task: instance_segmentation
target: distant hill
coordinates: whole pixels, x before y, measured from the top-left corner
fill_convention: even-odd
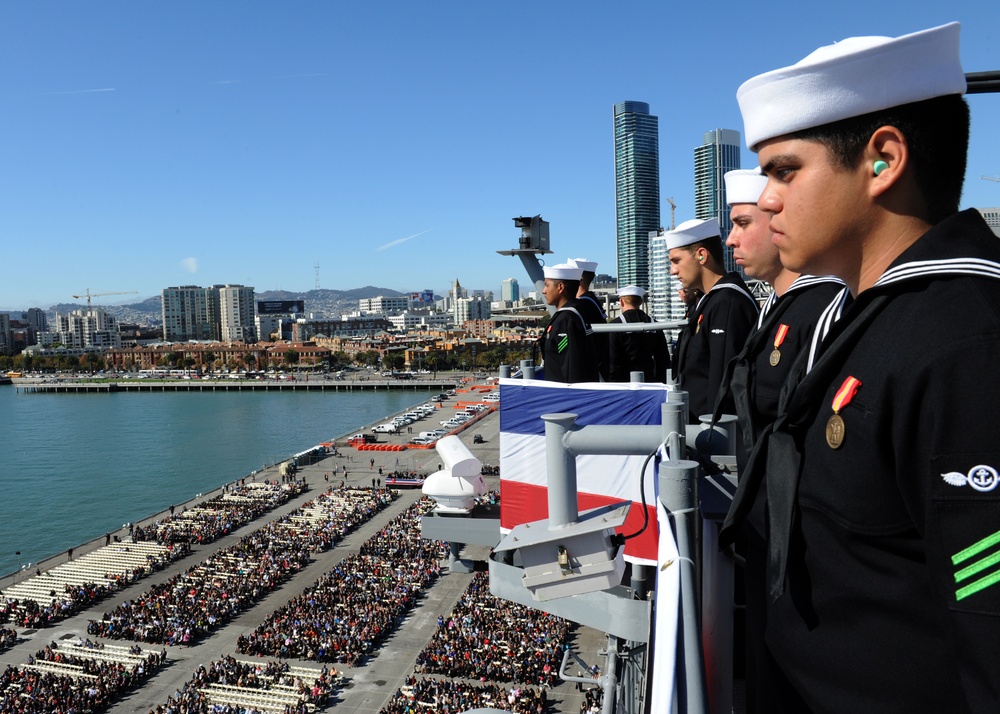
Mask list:
[[[371,286],[347,290],[315,289],[304,292],[296,292],[279,290],[256,292],[256,299],[261,300],[295,300],[300,299],[308,301],[326,302],[333,301],[356,300],[381,296],[404,296],[410,293]]]

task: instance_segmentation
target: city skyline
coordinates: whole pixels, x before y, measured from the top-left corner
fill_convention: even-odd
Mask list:
[[[502,278],[523,276],[517,261],[494,252],[518,247],[512,217],[539,214],[551,224],[551,263],[582,255],[598,262],[600,272],[617,273],[614,159],[608,107],[631,98],[647,103],[659,120],[660,220],[668,222],[665,197],[675,201],[678,220],[694,214],[693,152],[705,132],[721,126],[743,131],[734,92],[750,76],[798,61],[819,46],[857,34],[899,35],[956,20],[963,22],[961,55],[966,72],[997,70],[996,5],[963,0],[945,7],[926,1],[872,5],[849,0],[835,13],[777,0],[759,28],[781,16],[781,43],[736,43],[705,53],[701,11],[641,1],[635,8],[653,39],[629,44],[628,62],[608,34],[625,21],[618,7],[589,1],[566,7],[531,4],[414,6],[400,2],[348,5],[306,0],[290,8],[252,0],[237,6],[179,1],[168,5],[8,3],[0,7],[0,85],[5,93],[5,141],[0,183],[0,240],[7,269],[0,284],[0,308],[14,310],[72,302],[72,294],[127,292],[151,298],[167,285],[236,283],[269,290],[352,289],[370,284],[404,292],[429,287],[443,295],[457,273],[466,284],[497,290]],[[979,179],[1000,176],[1000,136],[991,130],[998,96],[970,95],[973,129],[963,208],[1000,206],[1000,183]],[[724,0],[717,12],[750,20],[744,5]],[[741,165],[755,166],[755,156],[742,145]]]

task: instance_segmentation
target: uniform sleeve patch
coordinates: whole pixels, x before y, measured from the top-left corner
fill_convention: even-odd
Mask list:
[[[1000,531],[997,531],[952,556],[952,561],[955,566],[965,565],[955,573],[955,582],[962,586],[957,589],[956,594],[957,599],[961,600],[996,584],[1000,581]]]
[[[983,498],[980,491],[979,497],[960,500],[937,500],[934,505],[939,521],[941,541],[948,570],[940,575],[947,578],[947,585],[940,581],[949,594],[953,609],[984,614],[1000,615],[1000,509],[1000,500]],[[966,493],[976,493],[966,487]]]

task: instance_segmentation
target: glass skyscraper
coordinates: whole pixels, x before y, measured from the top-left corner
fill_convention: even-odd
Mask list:
[[[513,278],[506,278],[501,283],[501,301],[514,303],[520,301],[519,286],[517,279]]]
[[[724,176],[726,172],[740,168],[740,132],[723,128],[704,133],[703,144],[694,149],[695,188],[695,217],[701,219],[718,218],[720,224],[722,238],[724,242],[732,226],[729,216],[730,210],[726,202]],[[726,270],[731,271],[737,270],[732,257],[732,249],[724,246]]]
[[[614,105],[615,184],[616,197],[617,277],[619,286],[636,285],[649,289],[649,269],[648,258],[649,234],[660,229],[660,210],[658,152],[658,118],[650,114],[647,102],[625,101]]]

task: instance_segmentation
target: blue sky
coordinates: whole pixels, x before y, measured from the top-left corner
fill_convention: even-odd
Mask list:
[[[240,283],[263,289],[309,290],[318,278],[322,288],[349,289],[371,284],[396,290],[445,289],[457,277],[467,287],[495,290],[506,276],[527,281],[517,260],[494,253],[518,243],[512,216],[540,214],[550,222],[554,263],[571,256],[597,259],[600,271],[615,274],[612,105],[623,100],[645,101],[659,118],[661,194],[677,203],[677,223],[693,216],[693,152],[705,132],[719,127],[743,130],[734,91],[752,75],[795,62],[819,46],[853,35],[897,35],[960,20],[965,71],[1000,70],[1000,7],[995,0],[818,3],[805,0],[746,3],[448,1],[390,2],[292,1],[0,2],[0,87],[4,134],[0,154],[0,310],[48,306],[84,292],[136,291],[138,295],[101,298],[108,304],[150,297],[169,285]],[[963,206],[1000,206],[1000,183],[980,180],[981,175],[1000,176],[1000,95],[972,95],[973,137]],[[744,151],[743,166],[756,165],[754,154]],[[669,223],[670,205],[663,200],[663,223]]]

